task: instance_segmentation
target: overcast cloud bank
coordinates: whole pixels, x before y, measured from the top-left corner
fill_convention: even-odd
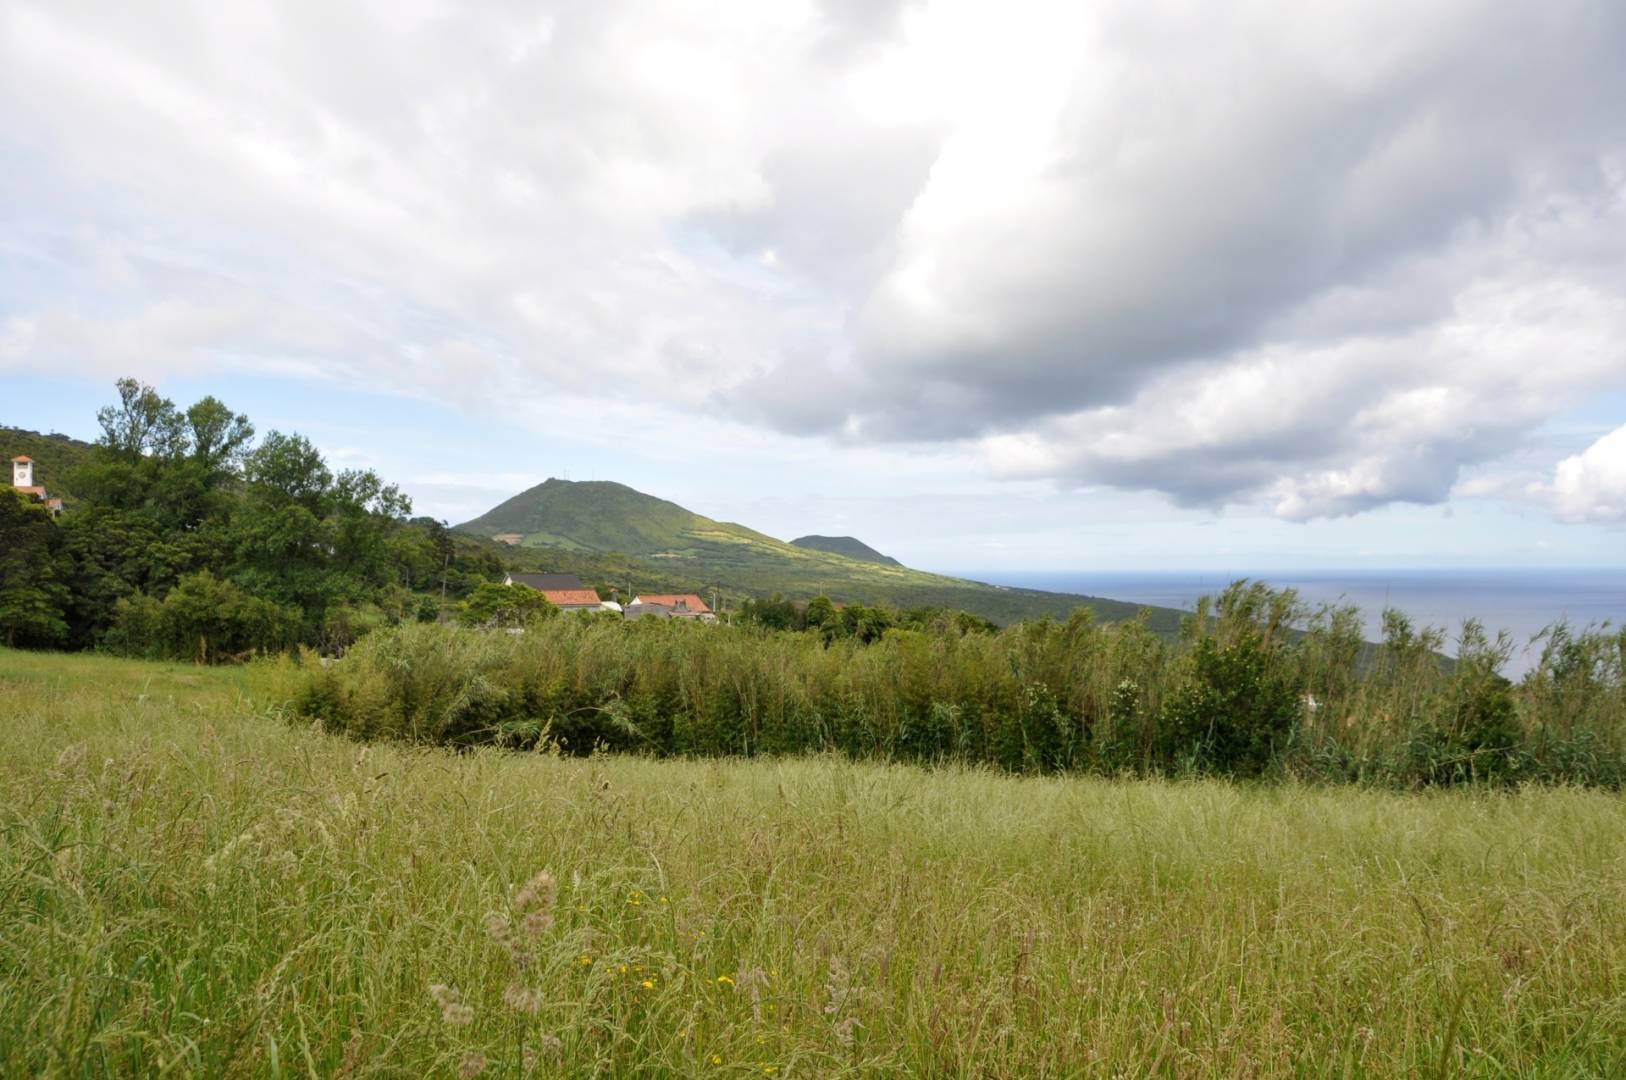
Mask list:
[[[942,444],[1004,478],[1158,491],[1183,506],[1249,505],[1297,521],[1460,495],[1466,469],[1484,489],[1545,424],[1596,394],[1626,391],[1626,9],[1616,0],[1209,4],[1152,0],[1100,4],[842,3],[349,4],[69,5],[13,0],[0,16],[0,286],[0,371],[195,372],[222,366],[381,386],[509,416],[590,414],[652,427],[720,414],[775,432],[848,444]],[[1499,485],[1571,522],[1626,517],[1620,430],[1531,483]]]

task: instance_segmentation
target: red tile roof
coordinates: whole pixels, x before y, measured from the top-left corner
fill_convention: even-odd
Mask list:
[[[19,455],[10,459],[14,462],[32,463],[32,459],[25,455]]]
[[[46,489],[42,486],[30,486],[28,487],[18,487],[13,489],[23,494],[37,496],[43,499],[46,495]]]
[[[670,595],[641,595],[637,599],[643,603],[694,613],[705,614],[711,613],[709,608],[696,594],[672,594]]]
[[[595,590],[584,588],[582,589],[541,590],[543,595],[552,603],[560,607],[567,607],[598,606],[601,602]]]

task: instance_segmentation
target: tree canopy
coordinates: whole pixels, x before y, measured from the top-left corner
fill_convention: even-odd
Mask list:
[[[411,499],[371,470],[333,470],[313,442],[298,433],[271,431],[258,439],[250,419],[210,396],[182,409],[151,386],[126,378],[116,382],[116,400],[97,412],[101,433],[90,456],[64,478],[81,497],[71,512],[54,523],[43,508],[8,490],[0,508],[0,640],[9,645],[99,647],[138,654],[210,661],[302,644],[338,651],[371,626],[440,617],[441,610],[502,571],[495,557],[455,542],[444,523],[411,516]]]

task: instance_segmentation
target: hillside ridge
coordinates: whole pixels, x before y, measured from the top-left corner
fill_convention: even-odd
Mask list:
[[[505,500],[483,514],[454,527],[460,534],[509,544],[509,560],[585,567],[581,562],[612,555],[623,559],[623,569],[696,591],[721,590],[736,597],[778,594],[801,601],[821,594],[839,602],[882,603],[898,607],[940,607],[966,611],[1003,623],[1041,617],[1067,618],[1077,607],[1089,608],[1099,620],[1118,621],[1135,617],[1144,606],[1094,597],[998,586],[914,570],[861,545],[876,558],[866,559],[780,540],[740,524],[713,520],[675,503],[613,481],[571,481],[551,478]],[[1148,625],[1157,632],[1171,633],[1178,628],[1180,613],[1172,609],[1149,609]]]
[[[900,561],[880,552],[852,536],[830,536],[812,534],[789,541],[791,545],[810,550],[816,550],[840,555],[860,561],[896,566],[903,566]]]
[[[66,505],[71,507],[78,499],[78,493],[69,486],[70,475],[73,469],[89,461],[94,444],[59,433],[43,433],[19,427],[0,426],[0,468],[4,469],[3,483],[9,484],[11,479],[10,462],[13,457],[23,455],[34,459],[37,482],[43,484],[52,496],[63,498]]]

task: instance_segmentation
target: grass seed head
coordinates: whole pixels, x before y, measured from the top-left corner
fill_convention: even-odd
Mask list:
[[[458,1027],[467,1026],[473,1019],[473,1009],[462,1003],[460,993],[456,988],[441,984],[431,984],[430,994],[442,1008],[442,1021],[450,1026]]]
[[[537,872],[514,896],[514,907],[519,911],[551,911],[556,897],[557,888],[554,878],[546,869]]]
[[[511,1008],[518,1012],[528,1015],[535,1015],[541,1010],[542,996],[538,990],[526,987],[517,981],[509,984],[504,993],[504,1001]]]

